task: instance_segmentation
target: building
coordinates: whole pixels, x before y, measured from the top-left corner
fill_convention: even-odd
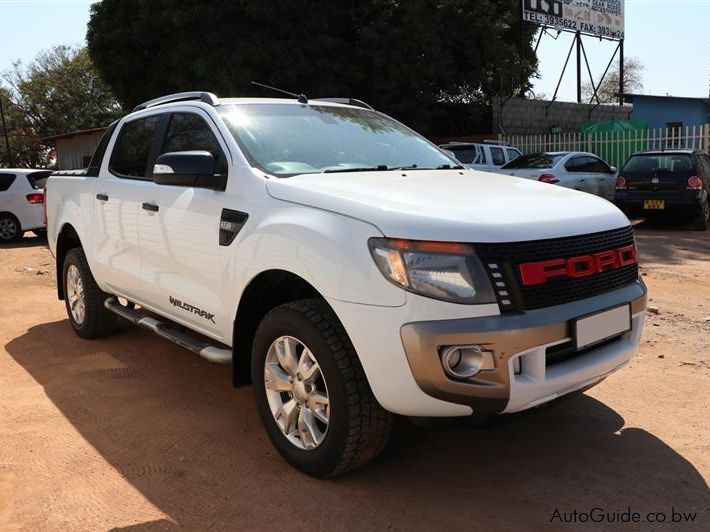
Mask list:
[[[626,94],[625,101],[633,105],[633,119],[645,121],[650,129],[660,129],[664,131],[667,127],[670,135],[677,135],[684,131],[684,127],[692,128],[710,123],[710,98],[702,98],[648,95],[636,94]]]
[[[102,127],[66,133],[45,138],[44,142],[55,147],[57,166],[59,170],[69,170],[82,169],[88,167],[91,158],[106,128]]]

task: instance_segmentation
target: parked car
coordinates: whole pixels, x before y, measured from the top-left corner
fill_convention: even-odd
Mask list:
[[[647,293],[639,274],[632,227],[622,212],[606,201],[565,188],[462,169],[445,152],[396,121],[355,100],[221,99],[210,93],[182,93],[146,102],[107,129],[85,175],[54,173],[47,184],[48,241],[56,260],[59,299],[64,299],[71,328],[82,338],[97,338],[113,332],[120,317],[211,360],[231,364],[235,385],[252,382],[256,406],[269,438],[286,460],[309,475],[337,475],[367,463],[387,442],[393,416],[463,416],[517,412],[593,386],[627,364],[641,336]]]
[[[441,148],[446,150],[454,155],[458,161],[468,168],[484,171],[495,171],[504,165],[516,159],[522,155],[519,150],[508,145],[489,142],[479,143],[452,142],[447,144],[440,145]]]
[[[44,206],[44,198],[43,191],[45,183],[52,171],[27,169],[0,169],[0,243],[14,242],[20,239],[26,231],[32,231],[38,234],[43,234],[45,229]]]
[[[696,229],[704,231],[710,227],[710,207],[709,203],[710,183],[710,158],[705,152],[698,150],[671,150],[667,151],[638,153],[631,156],[620,173],[616,185],[616,204],[630,216],[648,216],[659,215],[693,221]]]
[[[600,196],[610,201],[614,201],[617,169],[609,165],[597,156],[591,153],[583,152],[547,152],[526,155],[502,167],[498,173],[554,184]]]

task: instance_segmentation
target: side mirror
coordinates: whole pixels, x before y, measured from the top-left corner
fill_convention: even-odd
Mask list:
[[[618,168],[613,166],[611,166],[609,172],[611,174],[616,174],[618,172]]]
[[[156,184],[163,185],[206,188],[218,190],[224,190],[226,183],[226,176],[215,175],[216,164],[213,155],[206,151],[185,151],[165,153],[159,156],[154,165],[152,174],[153,180]]]

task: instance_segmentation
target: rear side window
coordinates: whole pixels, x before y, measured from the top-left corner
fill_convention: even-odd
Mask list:
[[[658,154],[640,155],[632,156],[625,166],[623,172],[626,174],[669,174],[688,177],[695,173],[695,167],[693,159],[690,154]]]
[[[507,156],[509,161],[513,161],[518,158],[522,155],[518,150],[510,148],[506,149]]]
[[[496,166],[501,166],[506,164],[503,148],[491,147],[490,150],[493,163]]]
[[[148,175],[147,171],[151,149],[155,133],[162,118],[162,114],[132,121],[123,125],[118,140],[111,156],[110,165],[110,170],[117,175],[125,177],[144,178]]]
[[[0,192],[7,191],[15,180],[15,174],[0,174]]]
[[[86,175],[92,177],[98,177],[103,158],[109,141],[116,127],[117,122],[113,122],[107,129],[101,139],[88,165]]]
[[[47,179],[51,175],[52,171],[42,171],[40,172],[34,172],[29,174],[28,173],[26,177],[31,187],[36,190],[45,188]]]
[[[207,151],[215,157],[216,167],[215,172],[220,174],[227,173],[227,161],[214,133],[205,120],[193,113],[173,113],[171,117],[163,145],[160,153],[187,151]]]

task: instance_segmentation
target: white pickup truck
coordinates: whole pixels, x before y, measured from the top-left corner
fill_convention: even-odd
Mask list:
[[[376,457],[387,441],[393,413],[408,416],[457,416],[518,412],[592,386],[626,364],[641,337],[647,293],[639,274],[633,232],[626,217],[610,203],[587,194],[532,181],[462,169],[446,153],[406,127],[357,100],[219,99],[211,93],[181,93],[145,103],[108,128],[87,171],[52,175],[46,189],[49,244],[56,258],[59,299],[64,299],[73,331],[85,339],[110,334],[122,318],[144,327],[214,362],[232,363],[235,386],[252,382],[257,406],[271,441],[287,461],[311,476],[330,476],[350,470]]]

